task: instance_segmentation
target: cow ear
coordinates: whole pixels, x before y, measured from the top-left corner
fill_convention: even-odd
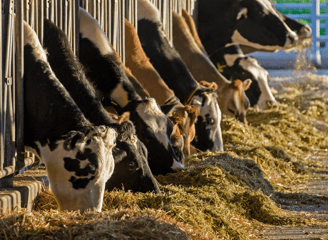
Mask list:
[[[245,79],[247,80],[243,81],[243,86],[245,91],[249,88],[252,82],[252,80],[250,79]]]
[[[78,144],[80,144],[84,142],[85,136],[82,132],[78,131],[70,131],[67,135],[65,140],[64,143],[64,149],[68,151],[71,150],[73,150],[76,146]]]
[[[247,12],[248,12],[247,8],[242,8],[237,15],[237,20],[241,19],[242,17],[247,18]]]
[[[120,124],[125,121],[128,121],[130,118],[130,112],[124,112],[120,117],[119,115],[117,122],[118,120],[119,125]]]

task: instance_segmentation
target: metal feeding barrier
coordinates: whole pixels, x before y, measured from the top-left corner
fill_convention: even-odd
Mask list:
[[[195,21],[197,18],[197,8],[196,8],[198,0],[148,0],[152,3],[157,7],[160,13],[161,20],[163,25],[164,31],[172,46],[173,35],[172,24],[172,12],[174,11],[181,15],[182,13],[182,9],[183,9],[187,10],[190,15],[194,17]]]
[[[44,18],[49,19],[65,32],[67,36],[73,51],[78,57],[79,41],[79,6],[83,7],[97,20],[104,31],[109,41],[121,57],[124,63],[125,49],[125,17],[134,25],[137,30],[137,0],[1,0],[0,33],[0,64],[2,68],[0,76],[0,188],[9,188],[13,187],[13,175],[25,167],[32,165],[35,160],[35,156],[31,153],[24,151],[24,81],[23,77],[24,71],[23,67],[24,63],[23,20],[35,30],[39,38],[41,43],[43,43],[43,34]],[[159,9],[165,32],[172,43],[172,11],[176,11],[181,14],[181,9],[184,8],[192,15],[196,16],[195,6],[197,1],[193,0],[149,0]]]
[[[24,147],[24,106],[23,75],[24,71],[23,66],[23,20],[27,23],[34,29],[38,36],[42,44],[43,42],[43,34],[44,18],[49,19],[65,32],[67,36],[73,51],[78,57],[79,41],[79,7],[81,6],[87,9],[93,17],[97,19],[99,23],[105,32],[110,42],[121,56],[124,57],[125,42],[124,39],[124,22],[125,16],[137,28],[137,0],[15,0],[4,0],[1,2],[0,31],[0,62],[2,69],[0,76],[0,182],[0,188],[9,188],[13,187],[13,177],[16,172],[34,163],[35,157],[32,153],[25,152]]]
[[[78,39],[79,27],[78,14],[79,0],[3,0],[1,3],[1,10],[0,23],[1,27],[0,34],[0,61],[2,68],[0,76],[0,120],[1,124],[0,133],[0,188],[9,188],[13,187],[13,175],[20,170],[33,164],[35,159],[34,155],[24,151],[24,91],[23,87],[24,83],[23,75],[24,71],[23,66],[24,58],[23,47],[23,20],[27,22],[36,32],[41,42],[43,38],[43,24],[44,18],[49,18],[66,33],[74,51],[78,56]]]

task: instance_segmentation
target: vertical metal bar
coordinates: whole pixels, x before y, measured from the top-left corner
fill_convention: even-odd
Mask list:
[[[23,90],[24,82],[23,76],[24,68],[23,56],[24,52],[23,53],[24,48],[23,43],[23,6],[21,1],[17,1],[16,10],[16,75],[16,86],[15,90],[16,94],[16,136],[17,161],[16,169],[20,169],[25,166],[24,161],[24,94]]]
[[[45,18],[49,19],[49,4],[50,0],[46,0],[45,9],[45,15],[44,13]]]
[[[35,28],[34,22],[35,20],[35,13],[34,15],[35,7],[34,0],[33,0],[31,1],[30,2],[30,25],[34,30]]]
[[[111,0],[107,0],[108,2],[108,38],[111,44],[113,44],[112,39],[112,31],[113,27],[112,22],[112,2]]]
[[[50,5],[51,3],[50,9],[51,13],[50,14],[50,19],[54,24],[55,22],[55,7],[54,0],[50,0]]]
[[[0,170],[2,170],[4,166],[4,132],[3,121],[2,121],[4,113],[3,110],[3,71],[1,71],[0,74]],[[3,28],[4,30],[2,23],[3,25],[2,17],[3,19],[3,11],[1,6],[0,13],[1,13],[0,18],[0,62],[0,66],[2,70],[3,68],[2,62],[3,56],[3,52],[2,48],[4,33]]]
[[[121,17],[120,22],[121,27],[120,28],[120,46],[121,44],[120,54],[122,62],[125,63],[125,1],[122,0],[121,2],[121,6],[120,17]]]
[[[320,21],[318,18],[318,17],[320,14],[320,0],[314,0],[312,1],[311,18],[313,29],[314,34],[313,35],[313,41],[312,39],[313,45],[313,55],[315,60],[317,64],[321,64],[320,51],[320,44],[318,40],[318,39],[320,36]]]
[[[75,49],[76,51],[75,44],[76,43],[75,40],[76,40],[75,35],[75,29],[76,31],[75,26],[76,28],[75,23],[76,22],[75,15],[75,0],[72,1],[71,9],[72,15],[71,13],[72,19],[72,33],[71,31],[72,36],[71,39],[72,39],[70,43],[71,47],[71,48],[75,55]]]
[[[117,44],[117,34],[118,26],[117,28],[118,12],[118,0],[112,0],[112,18],[112,44],[116,51],[117,49],[118,51]]]
[[[58,7],[59,11],[58,12],[59,16],[58,14],[58,27],[63,30],[64,29],[63,26],[63,0],[59,0]]]
[[[80,16],[79,12],[80,0],[75,0],[75,17],[76,21],[75,26],[75,53],[78,58],[79,56],[79,40],[80,24]]]
[[[39,21],[38,10],[38,0],[34,0],[34,29],[38,36],[39,36],[38,19]]]
[[[68,35],[68,0],[64,0],[63,15],[64,13],[63,19],[64,23],[63,24],[64,29],[63,29],[67,37]]]
[[[38,36],[40,41],[43,46],[43,34],[44,18],[44,0],[40,0],[39,2],[38,9],[38,31],[39,29]]]
[[[4,77],[6,81],[3,86],[4,92],[3,100],[4,98],[3,107],[3,112],[4,114],[1,122],[3,125],[3,133],[4,139],[3,143],[4,147],[4,167],[10,166],[13,164],[12,159],[13,155],[12,153],[14,149],[12,149],[13,145],[11,136],[12,132],[12,125],[11,119],[12,121],[11,115],[12,111],[10,103],[12,99],[8,98],[12,95],[10,94],[11,86],[12,67],[12,62],[13,40],[14,42],[13,36],[14,32],[13,31],[14,25],[13,20],[14,6],[14,2],[15,1],[11,0],[4,3],[4,8],[6,20],[5,24],[6,28],[5,32],[7,36],[6,37],[6,50],[5,73]],[[0,179],[0,187],[13,187],[13,175]]]

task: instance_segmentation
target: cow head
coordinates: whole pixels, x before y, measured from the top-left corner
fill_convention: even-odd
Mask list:
[[[235,29],[231,38],[232,42],[251,46],[264,48],[270,50],[286,49],[292,47],[297,44],[298,38],[296,33],[291,30],[283,20],[276,9],[273,6],[271,0],[240,0],[238,6],[238,11],[235,16]]]
[[[256,107],[262,110],[266,109],[271,106],[276,105],[276,101],[270,90],[268,83],[269,77],[269,73],[265,69],[261,67],[256,59],[248,56],[244,56],[237,59],[234,64],[232,68],[231,74],[230,76],[232,80],[237,79],[244,81],[248,79],[252,79],[252,83],[250,86],[245,92],[249,100],[252,107]]]
[[[166,115],[162,112],[156,102],[153,98],[137,101],[132,101],[123,109],[130,112],[130,117],[136,127],[136,131],[139,138],[146,146],[148,150],[148,162],[151,170],[154,175],[165,174],[170,172],[174,172],[183,168],[183,165],[178,160],[171,145],[170,137],[173,130],[173,125]]]
[[[220,92],[218,97],[218,101],[221,111],[226,115],[235,117],[240,121],[246,124],[247,123],[246,118],[246,113],[247,111],[250,106],[249,100],[246,95],[245,92],[250,86],[252,82],[249,78],[243,82],[239,80],[234,81],[225,87]]]
[[[278,13],[283,20],[288,26],[292,31],[296,32],[297,35],[299,40],[299,43],[301,43],[306,39],[312,38],[312,30],[308,24],[302,24],[297,21],[293,19],[289,18],[283,14],[279,12]]]
[[[171,135],[171,140],[172,146],[178,156],[180,156],[183,160],[183,156],[188,157],[190,154],[190,145],[193,140],[195,136],[195,123],[198,117],[199,113],[198,109],[194,106],[187,105],[189,106],[176,106],[172,113],[169,117],[173,124],[173,131]]]
[[[196,92],[191,104],[197,108],[199,112],[198,118],[195,124],[196,135],[192,143],[197,148],[202,151],[210,150],[211,151],[223,151],[223,143],[221,129],[220,125],[221,119],[221,112],[219,106],[218,106],[216,90],[215,88],[209,88],[205,89],[201,89]]]
[[[113,149],[113,155],[115,163],[115,168],[112,175],[106,184],[106,190],[110,191],[116,188],[122,188],[126,191],[130,190],[133,192],[144,192],[153,191],[160,194],[160,191],[157,182],[152,173],[147,162],[148,152],[146,148],[136,135],[135,127],[131,121],[129,121],[130,113],[125,111],[120,117],[117,113],[109,112],[112,118],[117,121],[118,125],[117,129],[118,135],[116,145]]]
[[[63,139],[56,142],[47,144],[43,146],[39,143],[37,143],[40,155],[46,166],[51,189],[54,194],[59,205],[62,210],[88,210],[101,211],[105,186],[105,184],[112,174],[114,169],[114,161],[112,153],[112,149],[115,145],[116,137],[116,130],[103,126],[99,126],[92,129],[88,129],[81,131],[71,131]]]

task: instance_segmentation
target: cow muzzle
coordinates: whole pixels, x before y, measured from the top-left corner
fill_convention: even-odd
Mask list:
[[[312,36],[312,31],[311,27],[307,24],[305,25],[299,30],[298,35],[300,39],[308,38]]]
[[[288,32],[286,36],[286,40],[285,47],[291,47],[297,44],[298,42],[298,37],[296,33],[294,32]]]

